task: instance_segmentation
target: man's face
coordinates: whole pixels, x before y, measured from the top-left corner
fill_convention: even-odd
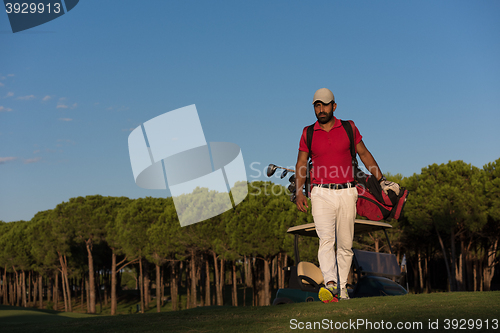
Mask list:
[[[335,101],[328,104],[324,104],[323,102],[316,102],[314,105],[315,113],[319,123],[324,124],[328,123],[329,121],[333,119],[333,113],[336,107]]]

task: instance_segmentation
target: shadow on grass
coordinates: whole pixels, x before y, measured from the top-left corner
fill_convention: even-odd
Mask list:
[[[11,325],[27,324],[48,323],[56,323],[59,321],[64,321],[81,318],[95,317],[92,315],[77,313],[62,312],[51,310],[45,310],[33,308],[23,308],[11,306],[0,305],[0,321],[2,328],[6,328]]]
[[[18,333],[33,332],[68,333],[88,333],[161,332],[178,333],[191,332],[218,333],[222,331],[238,333],[247,332],[251,333],[270,332],[277,333],[290,332],[295,322],[322,324],[326,322],[334,325],[361,321],[368,323],[390,323],[395,327],[399,323],[411,323],[412,327],[419,327],[418,331],[428,331],[429,323],[439,322],[439,329],[444,330],[445,319],[474,319],[475,331],[484,331],[486,323],[497,331],[500,317],[500,291],[494,292],[461,292],[361,298],[343,302],[324,304],[320,302],[287,304],[278,306],[250,307],[213,306],[193,308],[188,310],[116,316],[76,314],[64,313],[47,310],[28,309],[0,306],[0,332]],[[349,331],[358,332],[381,332],[381,329],[370,329],[365,326]],[[483,326],[480,330],[477,326],[479,322]]]

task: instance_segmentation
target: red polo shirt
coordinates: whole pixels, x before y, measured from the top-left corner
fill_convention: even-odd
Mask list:
[[[311,149],[312,153],[311,157],[313,162],[312,179],[312,184],[344,183],[353,181],[352,162],[350,150],[350,142],[348,136],[339,119],[335,118],[335,124],[329,132],[324,131],[320,126],[318,122],[315,123]],[[306,142],[307,132],[308,125],[303,130],[299,146],[300,151],[309,152]],[[355,125],[354,137],[356,145],[363,139]]]

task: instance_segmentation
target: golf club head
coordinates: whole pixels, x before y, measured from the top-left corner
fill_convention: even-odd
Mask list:
[[[282,173],[280,177],[282,179],[287,175],[288,171],[288,170],[285,169]]]
[[[267,176],[270,177],[275,173],[278,167],[277,166],[273,164],[269,164],[268,168],[267,169]]]

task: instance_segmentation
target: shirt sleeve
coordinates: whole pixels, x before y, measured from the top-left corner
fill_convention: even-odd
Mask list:
[[[299,151],[303,151],[309,153],[309,150],[306,143],[306,136],[307,126],[303,131],[300,139],[299,146]]]
[[[354,134],[356,146],[360,141],[361,143],[362,137],[357,127],[354,124],[355,132]]]

